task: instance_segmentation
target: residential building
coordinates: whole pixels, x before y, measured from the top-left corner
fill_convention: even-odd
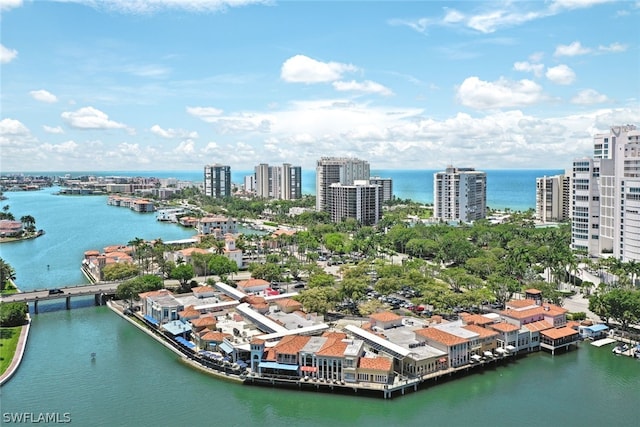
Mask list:
[[[208,217],[205,217],[198,219],[197,226],[198,233],[203,235],[214,234],[219,238],[221,238],[228,233],[235,234],[237,231],[237,221],[233,218],[221,216],[212,216]]]
[[[391,178],[383,178],[375,176],[369,179],[370,184],[376,185],[380,185],[382,188],[382,199],[383,203],[387,202],[393,199],[393,183]]]
[[[317,161],[316,170],[316,211],[329,211],[329,190],[332,184],[353,185],[356,180],[368,180],[370,177],[370,167],[369,162],[355,158],[323,157]]]
[[[204,195],[217,198],[231,197],[231,168],[228,166],[217,164],[212,165],[206,165],[204,168]]]
[[[451,221],[472,222],[486,217],[486,173],[470,168],[456,168],[452,166],[448,166],[445,171],[434,173],[434,218],[444,221]]]
[[[553,176],[536,178],[536,218],[544,223],[565,221],[570,218],[571,204],[571,177],[567,175],[562,174]]]
[[[592,256],[599,256],[603,254],[612,254],[616,258],[624,262],[633,261],[640,261],[640,132],[635,125],[613,126],[607,133],[595,134],[594,139],[594,153],[593,158],[578,159],[573,162],[574,197],[572,201],[572,249],[585,251]]]
[[[363,225],[375,225],[382,217],[382,203],[383,195],[381,186],[369,184],[367,180],[356,180],[352,185],[348,185],[337,183],[331,184],[328,189],[327,196],[328,209],[332,222],[340,222],[348,218],[354,218]]]
[[[285,200],[298,199],[302,197],[302,192],[301,167],[285,163],[281,166],[271,166],[264,163],[255,167],[254,183],[255,187],[255,192],[258,197],[274,199],[281,199]]]

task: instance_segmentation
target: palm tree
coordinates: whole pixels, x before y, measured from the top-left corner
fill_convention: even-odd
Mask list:
[[[25,226],[25,230],[31,233],[35,232],[35,219],[33,216],[29,215],[25,215],[20,218],[20,220],[23,224]]]
[[[15,270],[13,268],[10,264],[5,262],[1,257],[0,259],[0,290],[4,290],[6,285],[8,281],[14,281],[16,278]]]

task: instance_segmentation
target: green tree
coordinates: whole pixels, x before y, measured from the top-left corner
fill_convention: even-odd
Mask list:
[[[115,263],[113,264],[108,264],[103,268],[102,273],[103,280],[110,281],[114,281],[121,280],[135,276],[139,274],[140,269],[135,264],[131,263]]]
[[[11,265],[0,258],[0,291],[7,289],[7,282],[16,280],[16,275],[15,271]]]
[[[22,302],[11,302],[9,303],[0,303],[0,326],[5,327],[11,327],[24,325],[27,321],[28,305]]]
[[[34,233],[36,228],[35,225],[36,222],[34,217],[30,215],[25,215],[20,218],[21,223],[23,224],[26,231],[30,233]]]
[[[195,275],[195,271],[193,265],[185,263],[177,266],[170,272],[170,278],[179,281],[180,287],[182,291],[187,291],[191,288],[188,285],[189,280],[191,280]]]
[[[222,282],[227,282],[227,275],[235,273],[239,270],[238,269],[237,263],[229,259],[223,255],[214,255],[210,260],[208,264],[209,271],[213,274],[219,276]]]
[[[314,274],[309,277],[308,284],[308,288],[325,287],[333,287],[335,283],[335,278],[330,274],[323,272],[322,273]]]
[[[315,312],[320,314],[324,314],[333,309],[338,298],[338,292],[332,287],[326,287],[323,286],[307,289],[302,292],[293,299],[295,299],[303,304],[305,311],[310,312]]]

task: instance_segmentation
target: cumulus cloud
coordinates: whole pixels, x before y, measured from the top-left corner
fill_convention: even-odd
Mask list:
[[[155,125],[150,128],[150,131],[156,135],[166,139],[179,138],[198,138],[198,133],[194,131],[192,132],[180,129],[174,129],[170,128],[166,129],[161,128],[159,125]]]
[[[544,64],[531,63],[526,61],[521,62],[515,62],[513,68],[517,71],[528,72],[532,72],[536,77],[540,77],[543,73],[544,69]]]
[[[477,15],[470,18],[467,23],[468,27],[483,33],[492,33],[503,27],[510,27],[522,24],[539,18],[545,14],[538,12],[521,12],[505,10],[490,11],[492,12]]]
[[[579,41],[575,41],[567,45],[559,45],[555,48],[554,56],[558,57],[565,56],[577,56],[586,54],[591,53],[591,49],[582,46]]]
[[[72,140],[71,140],[58,144],[53,144],[47,143],[42,145],[43,150],[52,153],[64,154],[68,154],[76,152],[79,148],[79,144]]]
[[[200,118],[205,121],[214,119],[217,117],[222,115],[224,111],[213,107],[187,107],[186,109],[187,113],[193,116]]]
[[[609,98],[605,95],[600,93],[595,90],[591,89],[584,89],[571,99],[571,103],[582,105],[591,105],[595,104],[608,102]]]
[[[354,65],[335,62],[322,62],[303,55],[295,55],[284,62],[281,68],[281,77],[285,82],[302,83],[317,83],[332,82],[341,79],[344,73],[349,72],[354,72],[358,70]]]
[[[0,63],[4,64],[10,62],[16,58],[18,54],[16,50],[8,48],[1,44],[0,45]]]
[[[562,64],[555,67],[549,67],[545,74],[547,78],[554,83],[562,85],[567,85],[572,84],[575,80],[576,76],[574,71],[566,65]]]
[[[30,134],[29,129],[22,123],[18,120],[7,118],[0,120],[0,135],[4,136],[19,135],[26,135]]]
[[[32,98],[38,101],[48,103],[54,103],[58,101],[58,99],[55,95],[51,93],[46,90],[35,90],[29,92]]]
[[[477,109],[489,109],[530,105],[537,103],[545,99],[542,91],[542,87],[533,81],[525,79],[517,81],[513,81],[502,78],[494,82],[490,82],[481,80],[477,77],[473,76],[466,79],[463,82],[457,89],[457,99],[463,105]]]
[[[332,83],[334,88],[339,91],[349,91],[367,93],[372,93],[387,96],[393,95],[392,91],[386,87],[378,83],[369,80],[361,82],[357,82],[353,80],[351,81],[336,81]]]
[[[43,125],[43,130],[44,128],[45,132],[53,134],[64,134],[64,131],[61,126],[53,127],[45,125]]]
[[[129,129],[126,125],[109,119],[108,115],[101,111],[93,107],[89,106],[90,107],[84,107],[74,112],[63,112],[61,116],[69,126],[79,129],[92,130],[119,129]]]

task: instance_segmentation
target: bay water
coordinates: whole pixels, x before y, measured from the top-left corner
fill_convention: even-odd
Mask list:
[[[637,420],[637,405],[640,400],[640,361],[612,355],[610,347],[596,348],[583,342],[577,350],[553,356],[543,351],[517,360],[508,365],[439,384],[392,400],[364,397],[242,386],[205,375],[182,364],[177,356],[106,308],[92,306],[92,299],[72,301],[73,310],[65,311],[63,302],[40,305],[40,314],[35,314],[24,360],[15,376],[0,389],[0,410],[4,423],[6,414],[68,413],[72,424],[83,426],[162,426],[169,425],[280,426],[387,426],[391,425],[468,426],[540,425],[595,426],[613,422],[633,426]],[[156,222],[154,214],[137,214],[125,208],[107,206],[105,196],[56,196],[52,188],[36,192],[10,192],[5,202],[15,216],[32,215],[46,234],[34,240],[0,245],[0,256],[15,268],[18,285],[24,290],[84,283],[79,267],[84,251],[127,242],[135,238],[172,240],[193,236],[193,231],[175,225]],[[535,185],[526,189],[535,195]]]

